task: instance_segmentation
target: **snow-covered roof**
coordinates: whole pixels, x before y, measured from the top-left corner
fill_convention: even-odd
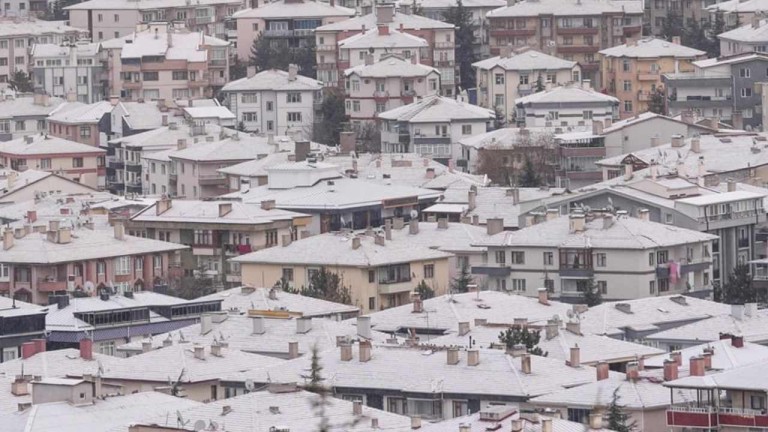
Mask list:
[[[215,124],[207,124],[199,126],[193,126],[186,122],[175,122],[171,120],[168,126],[163,126],[155,128],[136,134],[113,139],[108,142],[111,144],[120,144],[124,147],[131,147],[150,151],[154,149],[159,150],[173,149],[176,150],[180,139],[185,141],[185,145],[190,146],[208,143],[208,139],[218,140],[222,133],[229,135],[236,133],[233,130],[227,129]]]
[[[277,221],[291,220],[306,216],[300,213],[278,209],[264,210],[257,204],[248,204],[240,202],[227,201],[171,200],[170,208],[158,215],[156,203],[150,206],[130,218],[134,222],[153,224],[161,223],[210,224],[235,225],[244,225],[253,226],[273,223]],[[226,214],[220,215],[221,205],[230,206]]]
[[[25,171],[16,173],[16,179],[13,183],[12,187],[9,187],[9,182],[8,171],[0,172],[0,197],[4,197],[27,187],[33,187],[34,184],[49,178],[55,178],[68,183],[72,188],[71,192],[79,191],[77,192],[89,193],[95,190],[93,188],[58,175],[51,172],[39,171],[32,169],[28,169]],[[64,191],[69,192],[70,190]]]
[[[736,64],[754,60],[768,61],[768,54],[760,52],[746,52],[724,57],[716,57],[704,59],[694,62],[693,63],[697,68],[704,69],[723,65]]]
[[[75,154],[79,156],[87,156],[97,157],[106,153],[104,149],[48,135],[36,134],[21,138],[4,142],[0,142],[0,154],[4,154],[8,156],[35,156],[50,155]],[[31,143],[26,140],[31,140]]]
[[[14,377],[21,374],[38,376],[51,378],[80,377],[84,374],[96,374],[100,368],[107,368],[114,364],[122,361],[123,359],[108,355],[102,355],[95,351],[92,355],[94,360],[87,360],[82,358],[78,349],[67,348],[58,350],[53,350],[37,353],[26,359],[18,358],[0,363],[0,377]],[[0,394],[11,393],[4,389]],[[13,410],[19,409],[14,403]]]
[[[402,24],[403,29],[411,30],[450,29],[456,27],[452,24],[427,18],[416,14],[406,14],[398,12],[394,12],[392,21],[388,23],[391,30],[398,30]],[[372,13],[366,15],[353,18],[347,20],[343,20],[316,28],[316,32],[335,31],[358,31],[364,26],[369,29],[374,28],[378,25],[377,16]]]
[[[731,0],[727,1],[714,3],[705,8],[712,12],[718,11],[729,12],[736,12],[741,14],[748,13],[760,12],[768,10],[768,1],[764,0]]]
[[[489,121],[496,117],[493,110],[486,109],[450,98],[433,95],[407,105],[398,107],[379,114],[378,117],[385,120],[407,121],[413,123],[429,123],[450,122],[454,120],[466,120]]]
[[[299,313],[304,317],[320,317],[341,315],[355,315],[359,312],[359,308],[352,305],[348,305],[286,292],[269,288],[261,288],[239,287],[218,292],[199,298],[199,300],[222,300],[222,310],[233,310],[245,314],[249,309],[266,310],[279,310]]]
[[[745,315],[739,318],[725,312],[715,316],[678,327],[661,331],[648,336],[649,340],[682,342],[683,343],[697,343],[718,341],[721,333],[734,334],[743,336],[746,341],[764,344],[768,341],[768,311],[763,310],[752,316]]]
[[[115,107],[108,101],[102,101],[91,104],[86,104],[79,102],[72,102],[64,105],[54,112],[48,117],[48,121],[67,124],[98,123],[104,115],[110,113]]]
[[[655,113],[648,111],[619,121],[613,122],[611,126],[604,128],[603,135],[618,131],[631,126],[636,125],[645,121],[653,119],[661,119],[680,124],[685,124],[681,120]],[[715,132],[715,130],[701,125],[688,125],[693,128]]]
[[[66,103],[63,98],[53,97],[46,97],[45,103],[35,103],[35,97],[31,96],[15,96],[5,95],[0,90],[0,118],[27,117],[46,117]]]
[[[215,106],[213,107],[187,107],[183,108],[185,115],[192,119],[199,119],[216,118],[220,120],[233,120],[237,118],[226,106]]]
[[[680,58],[693,58],[707,55],[706,52],[664,40],[651,37],[601,50],[600,54],[607,57],[651,58],[669,57]]]
[[[617,98],[601,93],[592,89],[586,89],[579,86],[559,86],[551,89],[538,92],[514,100],[516,105],[525,105],[541,103],[559,103],[563,104],[578,103],[587,103],[600,102],[614,105],[618,105],[619,101]]]
[[[747,391],[764,392],[768,385],[768,374],[764,373],[768,363],[764,361],[759,362],[728,370],[713,374],[701,376],[689,376],[665,383],[665,386],[675,388],[706,389],[713,389]]]
[[[119,45],[122,49],[120,55],[122,59],[132,59],[150,56],[163,57],[168,60],[185,60],[189,62],[203,62],[208,60],[208,52],[205,46],[227,46],[228,42],[209,36],[205,36],[202,32],[184,32],[170,31],[172,41],[170,45],[166,31],[156,33],[149,29],[131,34],[105,44],[105,46],[112,47]]]
[[[380,48],[388,49],[401,48],[418,48],[427,47],[428,43],[425,39],[403,32],[396,30],[389,30],[385,33],[381,33],[378,28],[374,28],[361,33],[357,34],[338,42],[339,49],[357,49]]]
[[[643,2],[634,0],[619,1],[609,0],[538,0],[536,1],[524,1],[518,2],[510,6],[503,7],[492,11],[488,13],[488,18],[505,17],[523,17],[543,15],[568,16],[583,16],[607,14],[612,13],[639,14],[643,14]]]
[[[100,49],[100,43],[87,43],[79,42],[74,45],[44,44],[35,44],[32,48],[31,55],[36,59],[40,58],[59,57],[69,57],[74,50],[77,56],[94,56],[98,54]]]
[[[590,409],[610,405],[616,391],[622,406],[631,411],[640,410],[656,410],[663,409],[670,405],[670,389],[655,380],[641,379],[635,381],[629,380],[618,380],[606,379],[574,388],[552,393],[532,399],[530,403],[540,407],[566,406],[570,408],[577,408]],[[683,390],[678,390],[673,393],[674,401],[696,401],[695,393]]]
[[[438,70],[432,67],[412,62],[409,60],[394,56],[383,58],[379,61],[369,65],[362,64],[345,70],[345,76],[356,75],[365,78],[376,78],[399,77],[405,78],[416,77],[425,77],[431,73],[439,73]]]
[[[25,19],[12,18],[0,18],[0,38],[44,35],[51,34],[67,34],[71,33],[84,34],[88,32],[83,29],[73,27],[66,25],[67,21],[49,21],[29,18]]]
[[[171,159],[181,159],[201,162],[222,161],[244,161],[258,158],[274,151],[274,146],[267,144],[265,139],[257,145],[257,141],[251,137],[243,136],[251,142],[246,142],[239,138],[230,137],[217,141],[201,143],[178,150],[168,155]]]
[[[191,7],[186,0],[136,0],[127,2],[123,0],[91,0],[65,7],[64,10],[154,10],[166,8],[170,9]],[[242,2],[238,0],[195,0],[195,6],[204,6],[223,5],[227,4],[241,6]]]
[[[221,90],[226,92],[245,91],[260,91],[264,90],[277,91],[314,91],[319,90],[324,86],[321,82],[314,79],[297,74],[293,80],[290,79],[288,72],[277,69],[271,69],[260,72],[249,78],[245,77],[228,83]]]
[[[462,5],[466,8],[496,8],[504,6],[507,4],[505,0],[468,0],[462,1]],[[457,0],[418,0],[416,3],[424,9],[447,9],[451,7],[455,7],[457,4]],[[400,4],[412,4],[412,2],[405,0]]]
[[[721,339],[677,350],[681,353],[682,365],[688,365],[692,357],[700,356],[708,349],[712,350],[713,354],[711,357],[711,368],[715,370],[726,370],[757,362],[763,362],[768,361],[768,347],[754,343],[744,342],[742,347],[737,347],[733,345],[731,338]],[[666,354],[658,356],[652,357],[645,360],[645,367],[663,368],[665,360],[669,358]],[[688,326],[683,326],[673,330],[679,330]]]
[[[273,19],[281,18],[292,19],[323,18],[328,17],[351,17],[355,16],[356,10],[323,2],[310,0],[303,0],[293,1],[279,0],[277,1],[264,3],[255,8],[249,8],[238,11],[232,15],[232,18],[250,18]]]
[[[527,50],[521,53],[511,53],[509,57],[496,56],[473,63],[472,66],[479,69],[491,69],[497,67],[507,70],[558,70],[562,69],[571,70],[578,63],[573,61],[569,61],[534,50]]]
[[[732,40],[742,42],[764,42],[768,41],[768,20],[759,20],[758,26],[753,26],[751,23],[717,35],[718,39]]]
[[[557,418],[551,418],[551,429],[546,429],[543,420],[549,418],[538,414],[528,414],[522,415],[516,411],[499,421],[484,418],[483,407],[481,411],[463,416],[424,425],[419,431],[426,432],[459,431],[463,426],[469,432],[486,432],[490,430],[497,432],[614,432],[606,428],[596,429],[584,424]],[[523,429],[513,429],[513,420],[520,420]],[[498,411],[507,407],[498,407]]]

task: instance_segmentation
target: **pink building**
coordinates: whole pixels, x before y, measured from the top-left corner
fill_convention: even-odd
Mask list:
[[[101,142],[100,131],[106,130],[110,120],[109,114],[118,102],[118,98],[114,98],[110,101],[103,101],[92,104],[86,104],[79,102],[69,102],[47,118],[48,128],[48,133],[53,136],[80,143],[97,147],[101,144],[107,144]]]

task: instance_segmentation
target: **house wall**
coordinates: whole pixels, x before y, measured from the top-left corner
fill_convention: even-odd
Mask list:
[[[136,24],[140,22],[140,11],[136,10],[116,9],[102,9],[84,10],[79,9],[69,11],[69,18],[71,26],[90,31],[93,42],[99,42],[128,35],[134,32],[136,28]]]
[[[542,127],[555,127],[582,126],[591,129],[593,120],[597,120],[603,122],[606,120],[613,120],[613,104],[609,103],[604,104],[591,102],[581,104],[575,103],[567,104],[563,103],[557,104],[528,104],[520,110],[524,111],[525,118],[519,120],[524,120],[525,126],[529,128]],[[558,112],[558,118],[554,119],[548,120],[548,114],[553,111]],[[583,116],[585,111],[591,111],[591,118]]]
[[[612,157],[627,153],[633,152],[651,147],[651,138],[658,136],[661,145],[671,141],[671,136],[681,134],[685,136],[689,136],[693,133],[699,131],[694,126],[658,117],[652,119],[646,120],[635,125],[631,125],[612,132],[605,133],[605,139],[606,157]]]
[[[96,123],[66,124],[48,120],[48,133],[54,136],[89,145],[96,147],[100,145],[100,136],[99,125]]]
[[[104,184],[103,178],[105,173],[104,167],[98,162],[99,157],[104,157],[103,153],[98,156],[92,153],[83,154],[47,155],[37,155],[25,158],[3,153],[0,153],[0,160],[6,161],[22,159],[26,161],[25,165],[31,169],[54,172],[65,177],[79,182],[92,188],[96,188]],[[83,163],[83,167],[74,167],[72,159],[76,157],[82,158]],[[41,159],[46,159],[50,161],[50,168],[41,169]]]
[[[237,54],[240,59],[246,59],[250,58],[253,41],[261,35],[266,27],[265,20],[258,18],[241,17],[236,19],[237,23]],[[348,19],[350,18],[346,16],[336,16],[332,17],[322,17],[322,25],[326,25]],[[291,17],[285,17],[286,21],[292,19]],[[302,18],[303,19],[313,19],[312,17]]]
[[[235,115],[238,122],[242,121],[248,131],[278,135],[286,135],[290,131],[299,130],[306,138],[311,137],[314,118],[315,103],[321,102],[321,96],[314,91],[301,91],[301,102],[288,102],[288,91],[246,91],[242,92],[228,92],[227,106]],[[289,113],[301,113],[301,122],[289,121]],[[256,102],[244,102],[244,94],[256,94]],[[251,113],[256,113],[257,121],[247,121],[245,117]],[[268,104],[272,104],[272,109],[268,110]]]
[[[369,120],[374,120],[377,109],[377,103],[383,103],[383,110],[377,111],[382,112],[396,108],[411,102],[417,98],[438,94],[440,89],[440,75],[436,72],[430,72],[421,77],[405,79],[395,76],[382,79],[362,78],[356,74],[350,75],[347,79],[346,113],[350,116],[352,123]],[[379,82],[383,82],[386,97],[374,99],[373,96]],[[406,98],[401,97],[406,81],[410,83],[410,96]],[[359,110],[355,110],[354,100],[359,103]],[[357,81],[358,87],[352,83]]]
[[[55,176],[49,176],[41,180],[36,182],[28,186],[24,187],[4,196],[0,197],[0,200],[4,202],[21,202],[34,200],[37,193],[52,194],[56,193],[61,194],[93,193],[94,189],[90,187],[80,184]]]

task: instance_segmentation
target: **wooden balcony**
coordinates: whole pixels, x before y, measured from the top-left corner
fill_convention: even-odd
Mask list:
[[[582,45],[564,46],[560,45],[562,46],[557,47],[557,53],[597,53],[599,50],[599,46],[589,45]]]
[[[497,28],[490,31],[490,35],[494,37],[517,36],[533,36],[537,33],[535,29],[501,29]]]
[[[557,28],[557,35],[596,35],[599,33],[599,29],[595,27],[572,27],[568,28]]]

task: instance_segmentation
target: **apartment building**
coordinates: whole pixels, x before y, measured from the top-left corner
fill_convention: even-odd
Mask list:
[[[0,319],[4,325],[4,329],[0,336],[0,363],[13,360],[21,356],[21,348],[23,344],[39,339],[44,338],[46,313],[45,311],[35,305],[2,297],[4,298],[0,299]]]
[[[248,76],[228,83],[221,89],[226,98],[224,103],[236,117],[238,123],[244,125],[246,131],[276,135],[286,135],[290,132],[298,132],[308,137],[312,135],[316,112],[322,103],[322,82],[298,74],[298,66],[291,64],[287,71],[273,69],[255,73],[255,68],[249,68]]]
[[[490,28],[487,13],[493,10],[508,5],[504,0],[474,0],[470,1],[463,1],[462,4],[465,9],[470,14],[474,37],[473,51],[476,59],[484,59],[490,56],[489,44]],[[426,17],[438,21],[444,21],[444,14],[457,5],[457,0],[421,0],[416,3],[421,12]],[[406,2],[402,2],[398,7],[402,13],[412,6]]]
[[[103,146],[109,137],[110,114],[117,103],[117,99],[112,99],[108,101],[101,101],[91,104],[86,104],[79,102],[69,102],[47,117],[47,129],[49,134],[56,137],[96,147]]]
[[[146,100],[167,100],[209,98],[229,81],[229,66],[230,45],[227,41],[184,28],[178,29],[167,23],[155,23],[136,27],[135,31],[125,36],[104,41],[101,45],[107,60],[109,86],[107,90],[110,95],[119,95],[121,99],[129,101]]]
[[[393,3],[381,3],[376,6],[373,13],[315,28],[317,64],[318,72],[317,78],[328,86],[344,87],[344,71],[356,64],[364,64],[364,55],[358,50],[357,58],[345,57],[340,50],[344,47],[340,42],[355,35],[368,33],[375,28],[377,35],[381,26],[388,26],[390,31],[408,34],[427,41],[427,46],[412,55],[417,55],[420,63],[437,68],[441,77],[441,94],[448,96],[454,95],[456,83],[455,68],[455,30],[453,25],[416,15],[396,11]],[[383,51],[379,46],[379,52]]]
[[[119,292],[139,291],[151,286],[157,281],[170,279],[172,263],[176,263],[175,254],[187,246],[124,235],[124,226],[120,223],[114,224],[114,233],[104,230],[76,229],[62,226],[56,221],[51,221],[48,226],[42,225],[38,227],[30,225],[12,231],[6,229],[3,239],[4,248],[1,263],[8,267],[8,280],[0,284],[2,290],[12,297],[39,304],[48,304],[49,295],[79,291],[91,296],[97,295],[104,288],[108,287]]]
[[[157,1],[153,0],[139,0],[127,2],[116,2],[109,0],[90,0],[64,7],[69,14],[69,24],[90,34],[93,42],[101,42],[130,35],[135,32],[137,25],[145,25],[158,22],[174,22],[192,32],[200,32],[221,39],[226,39],[227,31],[225,20],[244,6],[240,0],[204,0],[187,2],[168,0]]]
[[[610,125],[605,125],[602,134],[604,138],[607,158],[646,149],[661,144],[666,138],[678,135],[687,136],[703,135],[716,133],[717,129],[704,125],[694,123],[692,116],[684,116],[680,119],[670,117],[650,112],[646,112],[626,119],[614,122]]]
[[[711,13],[709,7],[714,5],[721,4],[721,0],[706,0],[690,2],[673,0],[656,0],[646,3],[646,23],[650,30],[650,34],[655,36],[664,37],[664,28],[668,20],[674,19],[674,22],[681,26],[686,27],[692,22],[702,23],[710,20]]]
[[[299,232],[304,230],[311,217],[299,213],[271,208],[265,209],[258,205],[235,202],[225,202],[190,200],[172,200],[168,198],[163,198],[155,204],[132,216],[127,223],[128,228],[146,233],[146,237],[191,246],[189,250],[181,251],[181,267],[188,275],[194,273],[200,277],[212,277],[217,285],[240,283],[239,269],[227,262],[229,258],[278,245],[279,239],[297,239]]]
[[[757,52],[766,52],[768,43],[768,21],[759,16],[754,17],[745,25],[717,35],[720,43],[720,51],[722,57],[730,57],[737,54]]]
[[[9,167],[14,170],[23,170],[30,168],[35,170],[53,172],[70,179],[95,189],[104,187],[105,169],[105,157],[106,151],[95,147],[47,135],[41,134],[37,135],[29,135],[22,138],[0,143],[0,160],[3,166]]]
[[[441,88],[439,71],[433,67],[419,64],[415,58],[408,59],[400,54],[382,55],[379,61],[375,62],[372,54],[365,57],[364,63],[350,68],[345,71],[347,97],[345,101],[347,114],[354,127],[358,127],[365,122],[374,121],[380,113],[411,103],[415,100],[438,94]]]
[[[742,24],[751,22],[753,18],[762,16],[765,6],[764,0],[732,0],[724,1],[716,0],[713,4],[710,0],[706,0],[706,8],[709,14],[709,19],[713,21],[718,13],[722,14],[727,26],[732,27]]]
[[[612,125],[613,120],[618,119],[619,107],[619,100],[614,97],[600,93],[590,88],[579,85],[566,85],[552,88],[516,99],[516,121],[519,127],[534,128],[552,128],[556,126],[565,130],[570,127],[585,127],[592,130],[593,124],[598,124],[597,131],[601,132],[605,123]]]
[[[554,129],[537,128],[533,130],[524,128],[502,128],[461,138],[458,142],[460,146],[460,156],[456,163],[459,168],[468,173],[487,175],[492,182],[499,184],[515,184],[514,177],[522,172],[526,159],[530,160],[539,167],[538,174],[547,182],[554,181],[554,163],[557,159],[557,152],[554,145],[555,139],[553,133]],[[514,189],[506,189],[514,204],[518,204],[520,196],[515,194]]]
[[[0,173],[0,198],[3,202],[12,203],[30,201],[38,198],[56,194],[86,194],[95,192],[93,188],[54,173],[28,169],[22,172],[13,171],[7,169]]]
[[[32,69],[30,61],[30,49],[36,44],[60,44],[66,41],[72,42],[88,35],[85,31],[74,26],[68,26],[64,21],[47,21],[30,18],[17,18],[4,16],[0,18],[0,87],[7,87],[7,83],[11,80],[14,73],[18,70],[28,72]]]
[[[384,55],[391,53],[397,54],[409,59],[413,57],[418,63],[423,53],[428,55],[428,42],[423,38],[401,31],[390,29],[388,24],[384,23],[374,28],[349,37],[338,42],[339,58],[347,62],[351,68],[365,63],[367,56],[371,56],[374,62],[381,60]]]
[[[706,59],[706,52],[681,45],[678,37],[672,43],[662,39],[646,38],[610,48],[600,51],[600,66],[603,92],[616,97],[620,100],[620,118],[627,118],[648,110],[648,106],[655,93],[662,89],[662,74],[692,72],[694,68],[693,61]]]
[[[570,82],[581,83],[581,67],[577,62],[564,60],[526,47],[518,50],[513,50],[509,47],[502,47],[498,56],[477,62],[472,65],[476,70],[476,79],[478,88],[477,101],[479,106],[500,111],[508,123],[513,122],[515,112],[514,101],[520,97],[529,95],[535,91],[540,76],[542,85],[563,85]]]
[[[643,3],[639,1],[589,0],[525,0],[489,12],[487,16],[490,24],[490,50],[492,55],[498,55],[505,46],[520,47],[528,46],[570,61],[576,61],[581,65],[583,78],[598,83],[600,63],[598,56],[599,50],[619,45],[628,41],[637,39],[642,35]]]
[[[237,54],[240,59],[250,59],[253,41],[262,37],[268,39],[272,47],[284,49],[306,48],[314,45],[314,30],[319,27],[348,19],[355,16],[355,10],[336,5],[334,1],[327,3],[315,0],[280,0],[273,2],[256,3],[254,7],[241,10],[232,15],[231,19],[236,22],[236,36]]]
[[[30,51],[32,60],[30,68],[35,88],[49,95],[70,99],[87,104],[101,101],[106,96],[103,91],[103,86],[106,76],[106,71],[100,57],[100,44],[83,41],[79,41],[66,44],[35,44]]]
[[[55,111],[66,102],[61,98],[51,97],[42,94],[28,95],[20,95],[10,89],[0,90],[0,141],[6,141],[23,137],[28,134],[39,134],[47,131],[46,118]]]
[[[543,287],[558,297],[578,301],[587,284],[593,281],[605,299],[633,299],[659,295],[709,289],[711,280],[713,242],[717,236],[649,221],[649,211],[644,211],[636,218],[622,214],[601,213],[593,214],[574,213],[566,217],[559,217],[555,210],[547,213],[548,220],[514,232],[505,232],[477,245],[488,247],[489,264],[472,268],[473,273],[488,275],[489,288],[535,296],[537,288]]]
[[[460,147],[458,142],[464,137],[486,132],[495,116],[493,111],[452,98],[434,95],[409,104],[377,114],[381,125],[381,148],[383,153],[415,153],[442,161],[447,164],[449,160],[460,159]]]

